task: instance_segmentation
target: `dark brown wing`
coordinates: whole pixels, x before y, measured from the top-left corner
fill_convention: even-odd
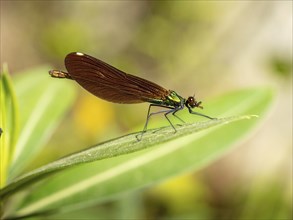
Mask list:
[[[70,76],[82,86],[82,87],[98,97],[111,102],[120,103],[134,103],[147,102],[155,99],[164,100],[169,91],[160,86],[150,81],[125,73],[102,61],[88,55],[80,53],[69,53],[65,59],[65,65]]]

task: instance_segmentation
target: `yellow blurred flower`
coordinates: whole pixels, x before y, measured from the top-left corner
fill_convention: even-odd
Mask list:
[[[206,206],[205,201],[201,201],[208,196],[208,192],[207,188],[198,181],[193,175],[189,174],[184,174],[186,175],[179,176],[168,180],[152,188],[149,193],[155,199],[160,201],[165,204],[166,207],[174,214],[185,213],[189,213],[196,212],[202,209]]]
[[[78,102],[74,112],[74,117],[76,125],[77,123],[77,128],[81,130],[80,132],[84,133],[88,136],[97,136],[102,134],[107,127],[113,123],[114,119],[114,113],[113,104],[110,103],[103,100],[99,99],[92,95],[83,95]]]

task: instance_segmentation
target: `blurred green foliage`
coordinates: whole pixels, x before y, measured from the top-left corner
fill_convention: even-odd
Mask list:
[[[40,38],[42,42],[41,45],[41,49],[43,49],[46,54],[50,55],[50,58],[54,60],[54,61],[58,61],[63,60],[66,55],[71,52],[76,51],[87,50],[92,46],[88,40],[89,35],[88,31],[85,26],[78,22],[78,20],[61,20],[49,26],[42,32]]]
[[[6,187],[1,191],[1,196],[8,198],[20,189],[29,187],[28,183],[35,185],[36,181],[47,177],[54,172],[55,176],[42,183],[26,196],[22,197],[23,201],[19,203],[19,207],[11,205],[12,209],[16,209],[15,213],[10,211],[4,214],[11,217],[31,215],[36,213],[44,214],[48,211],[58,209],[62,210],[81,205],[86,207],[91,204],[95,204],[113,197],[117,194],[146,186],[171,175],[206,165],[220,156],[230,148],[234,142],[244,136],[258,121],[247,116],[220,118],[223,116],[232,114],[237,115],[255,113],[263,116],[272,101],[273,93],[271,89],[265,88],[248,89],[230,93],[211,102],[209,108],[214,110],[218,103],[223,103],[222,108],[217,110],[219,119],[204,121],[198,124],[182,125],[174,135],[168,135],[173,130],[170,126],[155,133],[150,131],[145,134],[143,141],[137,142],[135,134],[124,136],[101,144],[79,153],[73,154],[20,176],[19,175],[34,158],[37,153],[44,148],[44,143],[48,141],[48,137],[61,119],[62,114],[70,107],[75,94],[71,84],[66,84],[61,80],[47,82],[47,76],[43,74],[45,67],[16,76],[16,93],[20,102],[20,106],[24,106],[24,100],[31,101],[21,113],[22,120],[20,126],[22,131],[19,136],[9,171],[9,180]],[[209,216],[205,212],[199,215],[198,211],[190,208],[185,204],[197,203],[197,194],[202,190],[189,181],[177,179],[174,184],[168,183],[157,191],[154,195],[162,197],[162,201],[171,201],[167,206],[169,210],[165,215],[176,216]],[[242,105],[233,106],[233,102],[242,99]],[[13,201],[21,201],[17,195],[10,204],[15,204]],[[242,120],[242,122],[228,124],[236,120]],[[73,165],[77,165],[69,169],[64,169]],[[175,190],[172,194],[168,190]],[[199,207],[199,211],[205,211]],[[122,157],[116,156],[126,154]],[[148,148],[154,145],[157,147]],[[73,140],[78,140],[76,136]],[[175,164],[171,161],[179,162]],[[33,77],[36,81],[32,81]]]

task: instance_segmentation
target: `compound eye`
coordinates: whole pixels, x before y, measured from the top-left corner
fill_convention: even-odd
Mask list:
[[[188,97],[188,101],[187,99],[188,104],[192,107],[195,107],[196,104],[194,98],[192,97]]]
[[[194,102],[194,98],[192,97],[188,97],[188,101],[189,103],[193,103]]]

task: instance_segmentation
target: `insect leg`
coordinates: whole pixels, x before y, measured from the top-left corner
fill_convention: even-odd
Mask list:
[[[216,119],[218,118],[213,118],[209,116],[196,112],[192,111],[192,109],[190,108],[188,108],[190,114],[193,114],[208,118],[209,119]]]
[[[175,114],[176,113],[180,110],[181,110],[185,107],[180,107],[176,109],[172,114],[174,116],[178,119],[183,123],[185,123],[185,121],[183,121],[180,117]]]
[[[184,124],[184,121],[176,115],[175,114],[176,112],[183,109],[182,107],[179,107],[172,109],[165,113],[165,116],[167,120],[168,120],[170,124],[173,128],[176,134],[177,131],[175,127],[170,120],[167,115],[171,113],[173,114],[171,115],[173,115],[180,120],[183,121]]]
[[[172,112],[173,108],[171,107],[164,106],[155,104],[150,104],[148,110],[146,122],[142,131],[140,135],[140,137],[139,139],[137,134],[136,137],[139,142],[141,140],[144,133],[146,132],[148,123],[151,116],[154,116],[152,115],[168,112],[166,113],[171,112]],[[152,106],[164,107],[167,108],[172,109],[171,111],[169,110],[164,110],[156,112],[150,113],[150,110]],[[170,122],[168,118],[167,118],[169,122]],[[173,126],[172,123],[171,125]]]

